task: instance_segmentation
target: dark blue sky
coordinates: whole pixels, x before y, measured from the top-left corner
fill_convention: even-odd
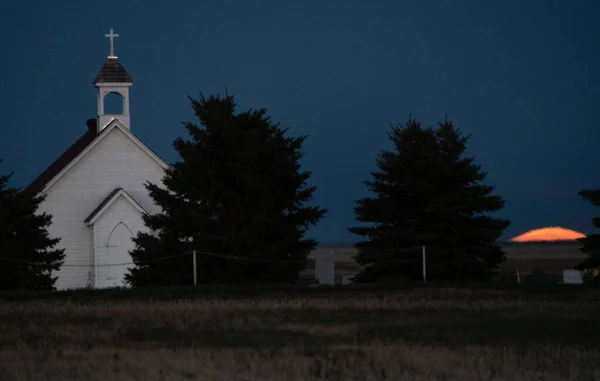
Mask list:
[[[433,125],[447,114],[465,133],[472,134],[469,151],[489,174],[487,180],[507,202],[500,215],[513,221],[504,239],[534,228],[555,225],[591,233],[590,217],[599,213],[576,194],[581,187],[600,187],[600,23],[600,1],[363,0],[179,1],[17,1],[3,4],[0,14],[2,49],[0,92],[0,145],[0,173],[15,171],[12,185],[25,186],[86,130],[85,121],[96,116],[96,93],[91,82],[108,53],[108,40],[103,36],[112,27],[121,37],[116,39],[116,54],[134,79],[131,97],[132,131],[169,163],[179,158],[170,143],[185,132],[181,121],[194,119],[187,97],[228,91],[236,96],[241,109],[267,107],[271,116],[294,135],[307,134],[305,168],[313,172],[312,181],[319,187],[314,200],[330,211],[310,233],[322,243],[355,240],[346,228],[354,224],[354,200],[368,194],[362,180],[368,179],[380,149],[391,147],[387,137],[389,123],[406,122],[409,113],[426,125]]]

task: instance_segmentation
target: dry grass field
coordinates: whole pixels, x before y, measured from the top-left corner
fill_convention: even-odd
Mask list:
[[[53,380],[103,381],[110,380],[259,380],[263,381],[330,380],[499,380],[591,381],[600,379],[600,291],[574,286],[562,286],[561,290],[528,292],[518,289],[417,289],[368,291],[313,290],[300,293],[274,292],[245,296],[220,293],[186,295],[175,290],[161,296],[136,295],[135,291],[125,292],[60,293],[43,297],[4,297],[0,304],[0,380],[38,381]]]

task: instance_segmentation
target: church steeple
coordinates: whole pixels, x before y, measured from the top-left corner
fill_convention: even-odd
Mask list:
[[[99,132],[103,130],[113,119],[117,119],[128,128],[130,128],[129,90],[133,83],[131,78],[114,53],[114,38],[120,36],[114,33],[112,27],[109,34],[104,35],[110,39],[110,53],[95,78],[94,84],[97,89],[98,119],[97,127]],[[122,112],[119,114],[105,114],[104,107],[104,98],[111,93],[116,93],[122,98]]]

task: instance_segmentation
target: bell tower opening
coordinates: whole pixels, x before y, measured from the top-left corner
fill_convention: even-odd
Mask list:
[[[97,90],[98,114],[97,132],[100,132],[116,119],[129,129],[130,127],[129,90],[133,83],[131,78],[114,53],[114,38],[120,36],[112,31],[112,27],[109,34],[104,35],[110,39],[110,53],[95,78],[94,83]]]
[[[119,115],[123,115],[124,107],[124,97],[120,94],[115,92],[111,92],[106,94],[104,98],[104,115],[112,115],[116,116]]]

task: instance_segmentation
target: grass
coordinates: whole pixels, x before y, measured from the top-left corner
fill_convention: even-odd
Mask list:
[[[0,380],[291,380],[574,380],[583,381],[600,379],[600,331],[600,290],[576,286],[447,288],[408,285],[401,287],[352,287],[309,290],[283,286],[275,290],[264,288],[215,288],[72,292],[0,295]]]

